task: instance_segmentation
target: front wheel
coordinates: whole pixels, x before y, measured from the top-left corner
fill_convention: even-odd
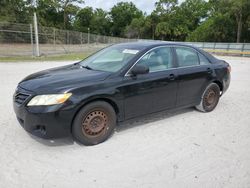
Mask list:
[[[214,110],[217,105],[219,101],[220,95],[220,90],[219,86],[215,83],[212,83],[208,85],[203,94],[201,100],[200,104],[196,106],[196,110],[197,109],[203,112],[210,112]]]
[[[100,143],[103,142],[110,137],[113,132],[116,125],[116,114],[112,106],[109,104],[103,101],[96,101],[98,102],[93,102],[83,107],[76,116],[76,117],[73,123],[72,130],[72,134],[75,139],[81,143],[85,145],[95,145]]]

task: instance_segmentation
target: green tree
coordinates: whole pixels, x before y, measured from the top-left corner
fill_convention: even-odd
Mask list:
[[[128,3],[129,2],[121,2],[112,7],[110,14],[112,25],[111,31],[114,36],[125,36],[125,28],[130,24],[134,17],[135,18],[140,18],[143,14],[132,2]]]
[[[171,31],[171,25],[166,22],[161,22],[157,24],[156,31],[155,30],[156,36],[157,36],[161,38],[162,40],[169,39],[169,35],[170,36],[172,32]]]
[[[93,10],[91,7],[86,7],[82,9],[77,13],[74,24],[74,28],[79,31],[84,32],[88,32],[88,28],[90,28],[91,22],[93,18],[94,15]]]
[[[75,3],[82,4],[85,2],[82,0],[57,0],[56,2],[58,3],[59,7],[59,9],[61,9],[63,13],[64,27],[64,29],[68,29],[71,25],[72,18],[75,16],[78,10],[78,6],[74,5],[77,4]]]
[[[41,25],[46,26],[53,26],[59,28],[68,29],[72,29],[72,25],[75,17],[79,9],[79,7],[74,4],[79,3],[84,3],[84,1],[82,0],[38,0],[37,3],[36,11],[38,15],[38,20]]]
[[[158,14],[161,15],[166,15],[172,12],[178,4],[178,0],[159,0],[159,1],[155,3],[156,8],[156,12],[160,13]]]
[[[110,30],[111,24],[109,16],[107,12],[102,9],[98,8],[99,9],[94,10],[93,15],[90,26],[92,32],[96,34],[105,35],[110,35]]]
[[[156,36],[162,39],[167,40],[175,40],[179,41],[179,40],[183,41],[187,37],[190,32],[194,31],[201,22],[201,21],[207,17],[208,8],[206,0],[187,0],[180,4],[175,0],[161,0],[156,3],[156,8],[155,13],[159,16],[160,20],[157,25],[155,32]]]
[[[59,11],[59,6],[57,2],[52,0],[39,0],[37,6],[36,11],[38,19],[38,23],[43,26],[60,28],[64,28],[63,12],[60,9]],[[31,8],[34,9],[34,8],[35,7]],[[33,9],[32,12],[34,11]]]
[[[143,35],[145,24],[145,17],[141,16],[143,17],[138,18],[134,18],[129,26],[126,27],[126,36],[129,38],[141,38]]]
[[[172,32],[174,25],[172,25],[172,22],[173,14],[178,4],[178,1],[176,0],[159,0],[159,1],[155,3],[156,8],[154,12],[150,15],[158,16],[158,19],[155,26],[155,30],[154,32],[155,36],[162,40],[170,40],[171,36],[172,36]]]
[[[160,16],[158,16],[156,11],[153,11],[146,19],[145,26],[145,30],[149,31],[145,33],[149,33],[152,37],[150,38],[155,39],[155,33],[157,25],[160,21]]]
[[[188,36],[187,40],[193,40],[191,41],[198,40],[206,41],[229,42],[240,42],[242,33],[245,35],[245,40],[250,37],[247,34],[248,30],[247,21],[250,16],[250,2],[247,0],[209,0],[209,6],[210,14],[208,18],[199,26],[198,26],[196,30]]]
[[[189,41],[208,42],[230,42],[234,41],[235,36],[234,21],[227,15],[219,14],[210,18],[209,18],[200,25],[194,32],[190,33],[186,40]]]
[[[76,29],[78,31],[84,32],[88,32],[88,29],[90,29],[90,32],[95,34],[106,35],[110,35],[110,20],[107,12],[102,9],[98,9],[94,10],[90,7],[86,7],[78,11],[78,12],[75,18],[74,25],[74,29]]]
[[[250,15],[250,1],[248,0],[232,0],[229,2],[231,5],[231,10],[232,14],[235,18],[237,26],[237,37],[236,41],[238,44],[241,40],[242,29],[243,23],[245,23]]]
[[[30,5],[30,1],[26,0],[27,1],[13,0],[0,0],[0,21],[3,22],[11,22],[24,23],[28,23],[31,21],[31,17],[29,5]]]
[[[186,0],[179,6],[174,15],[174,19],[175,18],[179,21],[176,23],[181,23],[182,25],[186,25],[189,31],[193,31],[194,30],[199,26],[202,21],[208,17],[209,7],[208,3],[204,0]]]
[[[155,9],[148,17],[131,2],[121,2],[112,7],[111,11],[107,12],[101,9],[94,10],[90,7],[81,8],[77,5],[84,3],[84,0],[37,0],[37,5],[35,8],[31,0],[0,0],[0,21],[4,22],[33,23],[33,12],[37,11],[38,20],[39,24],[43,26],[62,28],[72,30],[72,29],[84,32],[88,32],[89,27],[91,33],[133,38],[147,38],[178,41],[205,41],[228,42],[250,42],[250,0],[189,0],[178,2],[178,0],[158,0],[155,5]]]

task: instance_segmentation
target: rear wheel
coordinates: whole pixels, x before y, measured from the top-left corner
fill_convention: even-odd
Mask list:
[[[203,112],[210,112],[214,110],[217,105],[219,101],[220,95],[220,90],[219,86],[215,83],[211,83],[206,89],[203,94],[202,97],[200,104],[196,106],[197,109]]]
[[[89,104],[83,107],[77,115],[74,121],[72,128],[72,133],[75,139],[81,143],[85,145],[95,145],[105,141],[107,139],[108,139],[113,132],[116,125],[116,114],[112,106],[109,104],[103,101],[98,101]]]

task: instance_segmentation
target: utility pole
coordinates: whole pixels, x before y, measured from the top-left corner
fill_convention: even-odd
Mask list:
[[[36,50],[36,56],[40,56],[39,43],[38,28],[37,18],[36,11],[35,11],[34,12],[34,26],[35,36]],[[37,4],[36,0],[33,1],[34,9],[34,10],[36,10],[37,6]]]
[[[40,56],[39,43],[38,31],[37,20],[36,12],[34,12],[34,26],[35,36],[36,50],[36,55],[37,57]]]
[[[34,55],[34,51],[33,38],[33,31],[32,24],[30,24],[30,38],[31,42],[32,54],[32,58]]]

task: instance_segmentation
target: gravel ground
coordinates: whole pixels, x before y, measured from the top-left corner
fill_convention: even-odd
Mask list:
[[[56,187],[60,188],[79,187],[116,187],[198,187],[220,187],[245,188],[250,187],[250,87],[250,58],[226,57],[221,57],[229,62],[232,67],[232,79],[230,87],[226,94],[222,97],[216,109],[210,113],[201,113],[191,108],[169,113],[165,112],[152,115],[128,122],[123,123],[109,140],[102,144],[90,147],[85,147],[73,142],[71,138],[56,140],[43,140],[29,135],[19,126],[12,108],[12,95],[18,82],[27,75],[36,71],[70,63],[71,62],[0,63],[0,78],[2,102],[0,104],[0,168],[0,188],[45,188]]]

